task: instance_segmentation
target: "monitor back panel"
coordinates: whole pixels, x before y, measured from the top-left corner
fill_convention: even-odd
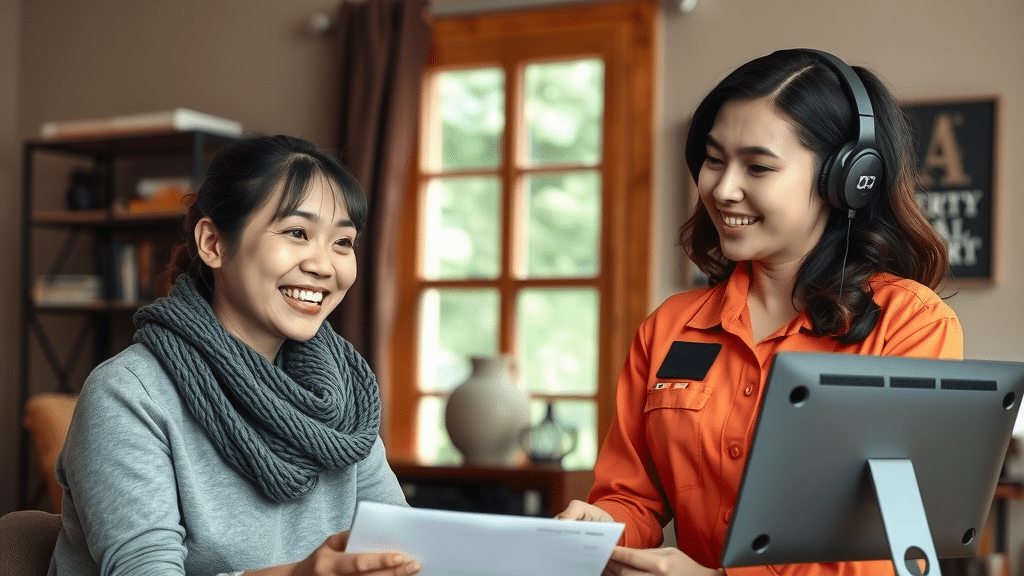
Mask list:
[[[890,553],[866,460],[874,458],[911,459],[937,553],[941,558],[970,556],[976,554],[1024,389],[1024,363],[987,361],[957,361],[839,354],[779,353],[774,360],[723,555],[724,567],[890,558]]]

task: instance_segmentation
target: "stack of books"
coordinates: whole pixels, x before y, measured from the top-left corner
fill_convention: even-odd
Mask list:
[[[57,274],[37,277],[32,294],[34,303],[38,306],[66,306],[85,305],[100,301],[103,296],[103,279],[100,275],[78,274]]]

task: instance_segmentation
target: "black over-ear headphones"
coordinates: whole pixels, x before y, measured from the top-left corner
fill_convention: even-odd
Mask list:
[[[846,143],[823,163],[818,187],[834,207],[846,210],[856,210],[866,205],[884,189],[884,163],[876,148],[874,114],[868,94],[861,80],[850,66],[832,54],[815,49],[803,49],[836,73],[856,111],[858,126],[856,139]]]

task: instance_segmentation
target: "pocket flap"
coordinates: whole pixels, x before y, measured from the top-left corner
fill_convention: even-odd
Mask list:
[[[702,383],[690,383],[685,387],[668,387],[648,391],[646,403],[644,411],[647,412],[655,409],[668,408],[695,410],[700,410],[705,406],[710,396],[710,390]]]

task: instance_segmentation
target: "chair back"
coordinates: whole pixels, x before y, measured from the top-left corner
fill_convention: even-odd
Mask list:
[[[0,517],[0,575],[9,576],[47,576],[51,559],[62,522],[59,515],[37,510],[22,510],[9,513]]]

